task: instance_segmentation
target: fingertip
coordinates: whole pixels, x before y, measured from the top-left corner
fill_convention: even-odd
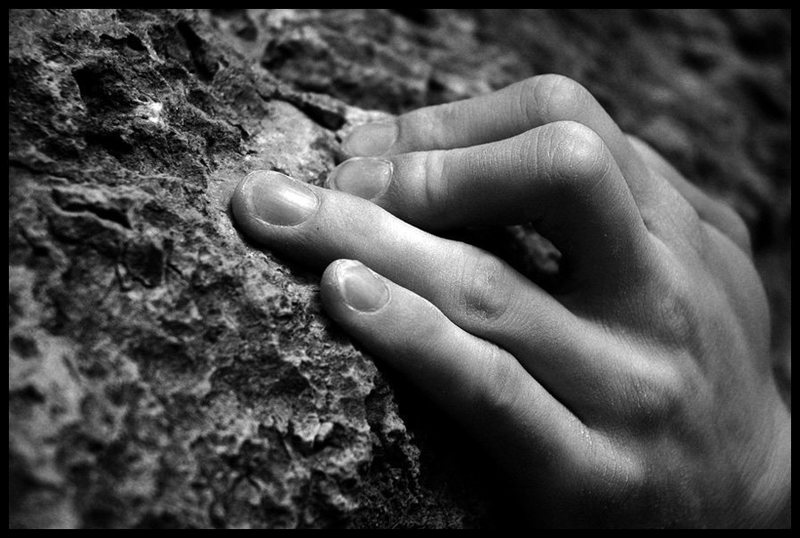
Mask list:
[[[393,175],[394,166],[390,160],[373,157],[354,157],[345,161],[332,170],[325,183],[325,187],[330,189],[348,193],[367,200],[372,200],[381,196],[388,188]]]
[[[323,272],[320,283],[320,293],[323,306],[326,311],[335,319],[339,321],[341,317],[340,313],[342,305],[342,296],[340,290],[337,271],[340,266],[351,260],[341,259],[337,259],[330,263]]]
[[[356,127],[347,135],[342,144],[342,149],[348,154],[352,156],[373,157],[382,155],[389,151],[397,140],[399,133],[399,127],[396,120],[388,120],[363,124]]]
[[[276,171],[257,170],[247,174],[237,185],[230,200],[231,212],[234,221],[244,234],[260,243],[268,243],[281,234],[278,230],[291,228],[301,224],[312,218],[318,210],[320,203],[318,196],[308,185]]]
[[[258,242],[263,242],[262,232],[258,223],[253,217],[255,211],[252,194],[252,182],[257,179],[258,175],[267,172],[264,170],[257,170],[249,173],[238,182],[231,198],[230,205],[233,221],[237,228],[247,237]]]
[[[231,213],[235,222],[240,225],[244,225],[249,212],[248,203],[248,198],[245,193],[246,184],[251,173],[240,179],[235,188],[231,197],[230,203]]]
[[[391,291],[385,279],[358,261],[347,259],[339,259],[328,265],[323,274],[321,282],[321,291],[323,304],[333,316],[339,319],[352,317],[354,315],[376,313],[384,308],[389,302],[391,298]]]

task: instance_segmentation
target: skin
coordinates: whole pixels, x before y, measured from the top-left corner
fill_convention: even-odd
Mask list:
[[[324,270],[321,282],[322,301],[329,315],[374,355],[402,373],[481,441],[507,475],[506,483],[522,514],[535,514],[535,523],[556,526],[664,527],[766,527],[791,525],[791,416],[776,387],[769,358],[770,324],[766,294],[753,264],[747,229],[735,211],[703,194],[643,141],[625,135],[586,89],[567,77],[543,74],[478,98],[416,110],[388,123],[358,127],[342,146],[356,157],[337,166],[326,189],[296,183],[284,197],[281,185],[292,180],[264,172],[252,173],[239,184],[231,202],[239,228],[255,242]],[[510,225],[530,222],[564,254],[560,285],[546,290],[517,272],[504,261],[476,247],[435,235],[474,225]]]

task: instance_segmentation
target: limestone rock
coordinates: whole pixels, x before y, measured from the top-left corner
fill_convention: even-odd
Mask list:
[[[232,225],[227,204],[236,181],[255,168],[274,169],[318,185],[342,158],[341,136],[359,120],[487,92],[536,73],[558,70],[587,84],[624,126],[664,151],[691,178],[729,200],[743,213],[754,234],[759,264],[767,277],[777,323],[776,350],[786,341],[789,304],[789,16],[770,12],[635,13],[431,11],[411,10],[218,10],[214,11],[114,10],[13,10],[9,12],[9,527],[494,527],[502,522],[489,501],[497,493],[484,488],[481,455],[410,389],[362,352],[320,311],[317,274],[247,244]],[[541,244],[525,233],[521,245]]]

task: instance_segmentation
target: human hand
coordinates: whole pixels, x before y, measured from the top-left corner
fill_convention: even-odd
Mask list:
[[[752,261],[746,227],[733,211],[703,194],[643,142],[625,135],[585,88],[566,77],[544,74],[479,98],[415,110],[392,121],[358,127],[343,144],[353,158],[334,169],[327,189],[306,185],[274,172],[255,171],[241,181],[231,203],[239,228],[258,243],[318,268],[329,263],[320,283],[323,303],[330,316],[377,357],[397,369],[470,430],[496,457],[522,507],[545,523],[560,526],[790,526],[791,415],[779,397],[769,359],[770,322],[766,296]],[[478,248],[429,233],[477,225],[503,225],[530,222],[563,253],[559,287],[546,291],[497,257]]]

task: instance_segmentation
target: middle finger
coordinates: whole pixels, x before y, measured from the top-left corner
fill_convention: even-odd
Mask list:
[[[322,267],[336,259],[357,259],[394,282],[418,294],[435,305],[454,323],[466,331],[496,344],[514,355],[531,374],[566,405],[581,403],[588,386],[600,387],[610,385],[621,367],[607,356],[587,358],[598,347],[597,335],[587,330],[589,324],[576,316],[551,296],[498,258],[471,245],[437,237],[412,226],[374,204],[347,194],[307,185],[275,172],[256,171],[244,178],[237,187],[232,202],[233,214],[238,224],[250,238],[312,266]]]
[[[649,239],[644,223],[611,152],[595,132],[579,123],[563,121],[551,123],[505,140],[465,148],[414,152],[383,158],[354,158],[339,165],[329,177],[328,186],[369,199],[410,223],[428,230],[452,229],[474,225],[498,225],[532,223],[562,251],[570,279],[579,283],[611,289],[626,283],[619,276],[636,277],[631,268],[643,267]]]

